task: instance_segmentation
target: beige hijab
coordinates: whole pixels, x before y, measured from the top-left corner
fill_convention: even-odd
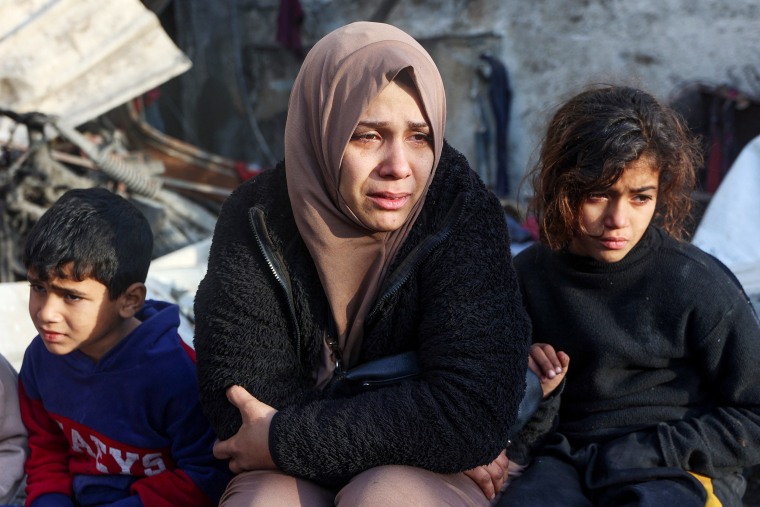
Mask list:
[[[329,33],[310,50],[295,81],[290,99],[285,132],[285,161],[289,196],[297,225],[314,261],[334,317],[344,366],[349,367],[355,363],[362,341],[364,320],[371,308],[390,262],[408,234],[423,205],[426,192],[439,161],[443,143],[446,109],[443,83],[435,63],[422,46],[406,33],[390,25],[370,22],[355,22]],[[363,112],[388,83],[403,69],[409,69],[421,97],[434,139],[434,166],[422,197],[412,210],[408,219],[398,230],[386,233],[369,230],[361,224],[338,193],[340,168],[344,150]],[[325,344],[323,365],[317,373],[317,385],[321,387],[329,380],[335,366],[329,347]]]

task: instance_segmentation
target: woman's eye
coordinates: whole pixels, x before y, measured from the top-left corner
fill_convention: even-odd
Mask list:
[[[427,143],[431,142],[431,137],[430,135],[426,133],[419,132],[417,133],[412,134],[411,139],[415,142],[423,143]]]
[[[587,200],[593,202],[597,202],[602,200],[606,198],[606,194],[602,193],[592,193],[587,196]]]
[[[351,138],[351,140],[360,141],[370,141],[374,140],[378,138],[378,135],[374,132],[366,132],[362,133],[354,133]]]

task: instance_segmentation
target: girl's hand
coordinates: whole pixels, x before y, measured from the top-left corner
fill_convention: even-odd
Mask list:
[[[559,385],[564,378],[568,370],[570,359],[566,353],[562,352],[556,352],[552,345],[542,343],[536,343],[531,346],[529,356],[529,368],[540,378],[544,399]]]

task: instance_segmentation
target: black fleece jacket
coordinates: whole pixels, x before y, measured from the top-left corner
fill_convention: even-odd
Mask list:
[[[442,473],[459,472],[491,461],[504,447],[524,389],[530,329],[511,262],[506,221],[499,201],[486,189],[461,155],[446,144],[423,208],[382,285],[374,308],[366,320],[360,362],[410,350],[418,350],[422,372],[420,378],[346,399],[314,389],[314,374],[321,358],[323,338],[328,327],[329,308],[314,265],[295,224],[287,193],[285,168],[281,165],[243,184],[224,203],[213,238],[207,274],[200,285],[195,300],[197,365],[203,408],[221,439],[230,437],[240,426],[239,412],[226,400],[225,389],[234,383],[244,386],[256,397],[279,410],[271,424],[269,444],[274,461],[282,471],[328,485],[340,485],[363,470],[386,464],[404,464]],[[266,261],[265,252],[270,252],[271,265]]]
[[[621,261],[608,264],[535,245],[520,253],[515,260],[525,300],[533,322],[533,339],[567,352],[572,360],[561,399],[558,431],[567,437],[573,448],[604,443],[603,452],[626,448],[625,454],[615,451],[614,466],[621,468],[675,467],[715,477],[727,471],[760,463],[760,377],[756,371],[760,352],[760,327],[751,305],[734,276],[717,260],[690,244],[677,242],[656,227],[650,227],[638,245]]]

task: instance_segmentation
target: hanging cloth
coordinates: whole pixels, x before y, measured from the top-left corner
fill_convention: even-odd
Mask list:
[[[721,89],[713,92],[710,105],[709,122],[709,140],[706,173],[705,190],[711,194],[715,193],[736,157],[735,128],[735,111],[738,93],[735,89]]]
[[[295,54],[299,59],[303,58],[303,50],[300,33],[301,26],[304,18],[304,13],[300,4],[299,0],[281,0],[278,13],[277,24],[277,32],[276,39],[282,46]]]
[[[485,100],[479,92],[475,99],[475,113],[477,120],[477,126],[475,134],[476,154],[476,171],[488,188],[493,188],[495,184],[495,180],[491,165],[491,155],[492,135]]]
[[[509,195],[510,189],[508,163],[508,129],[512,96],[507,69],[497,58],[487,54],[483,54],[479,57],[489,63],[492,71],[490,78],[489,94],[495,122],[496,174],[496,183],[494,191],[500,197]]]

